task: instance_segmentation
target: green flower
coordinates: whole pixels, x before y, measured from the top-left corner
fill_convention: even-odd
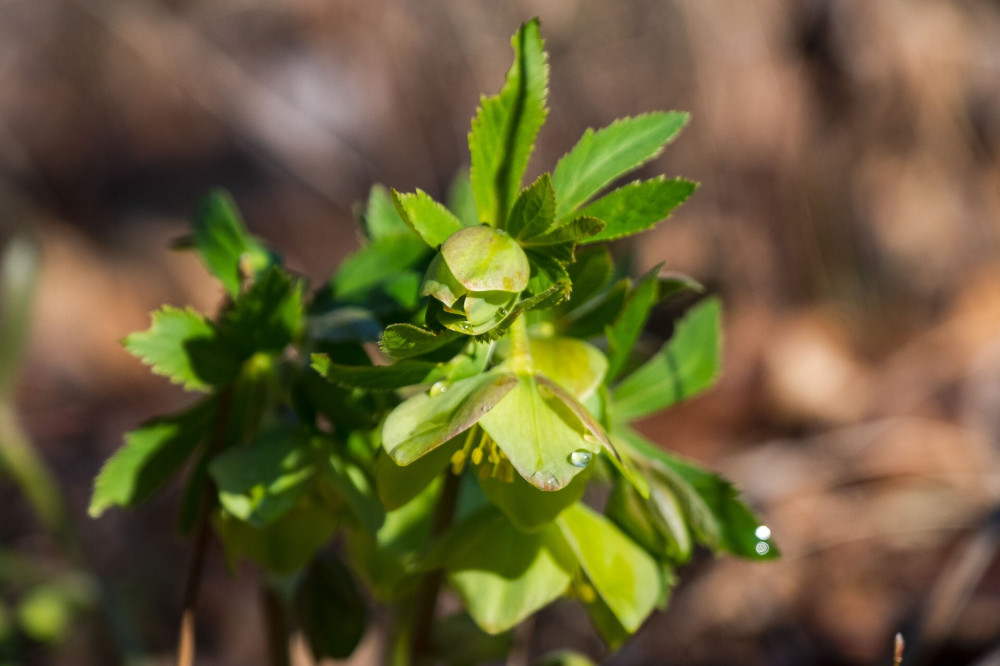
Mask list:
[[[481,335],[498,325],[516,303],[520,294],[527,286],[530,269],[527,257],[517,242],[504,232],[485,226],[475,226],[463,229],[451,235],[442,245],[441,250],[433,259],[424,278],[421,295],[433,297],[427,313],[446,328],[469,335]]]

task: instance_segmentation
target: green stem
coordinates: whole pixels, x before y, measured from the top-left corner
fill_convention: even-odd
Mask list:
[[[533,362],[531,354],[526,322],[523,314],[515,319],[510,328],[508,334],[510,338],[510,354],[509,358],[512,369],[516,372],[531,372],[533,369]]]
[[[433,651],[432,634],[438,598],[444,579],[444,571],[438,568],[427,573],[422,580],[415,599],[409,629],[411,642],[409,663],[418,666],[431,661]],[[451,526],[456,509],[461,477],[446,470],[444,474],[444,484],[436,506],[430,531],[430,542],[439,537]]]

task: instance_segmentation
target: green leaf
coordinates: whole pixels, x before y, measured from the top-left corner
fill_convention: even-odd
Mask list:
[[[671,211],[686,200],[699,187],[696,183],[683,179],[675,179],[667,180],[661,176],[650,180],[633,182],[609,193],[585,207],[580,213],[602,219],[606,224],[603,230],[579,242],[586,243],[608,241],[637,233],[650,228],[670,215]]]
[[[220,342],[218,332],[211,322],[190,308],[182,310],[167,306],[152,314],[152,326],[145,331],[130,334],[122,342],[128,351],[149,366],[154,373],[165,377],[189,390],[206,391],[213,385],[223,384],[232,379],[238,371],[241,361],[232,351]]]
[[[407,237],[415,239],[412,231],[397,210],[388,190],[384,186],[377,184],[371,188],[368,200],[361,214],[367,235],[371,240],[376,241],[387,239],[397,239],[401,237]]]
[[[530,340],[530,348],[535,369],[556,383],[579,400],[585,400],[602,382],[608,367],[608,360],[597,348],[581,340],[565,337],[539,338],[535,337]]]
[[[232,199],[227,193],[221,190],[214,190],[199,202],[193,222],[193,245],[210,273],[221,281],[230,296],[235,296],[239,293],[242,279],[244,261],[248,260],[253,269],[260,270],[267,266],[270,260],[266,250],[256,239],[249,235]]]
[[[486,334],[478,339],[496,340],[503,336],[521,313],[537,309],[548,309],[556,306],[568,297],[571,285],[567,279],[553,284],[543,291],[531,297],[519,300],[510,310],[505,318],[495,327]]]
[[[538,132],[547,115],[546,103],[548,79],[547,57],[539,31],[539,25],[536,19],[522,25],[512,39],[516,59],[507,75],[505,84],[497,96],[482,99],[478,112],[472,123],[469,140],[472,167],[470,175],[480,221],[502,228],[517,193]]]
[[[448,207],[460,220],[464,226],[473,226],[479,223],[474,196],[468,170],[463,168],[455,176],[449,188],[447,203]]]
[[[627,422],[647,415],[682,401],[710,387],[718,376],[720,362],[720,302],[712,297],[696,305],[679,323],[672,338],[657,354],[621,382],[613,391],[614,417],[622,422]]]
[[[548,251],[552,250],[548,246],[560,246],[569,248],[560,253],[559,259],[569,262],[573,260],[573,251],[575,243],[585,238],[592,237],[602,231],[605,227],[604,221],[595,217],[582,215],[549,229],[546,233],[525,239],[522,243],[525,248],[544,248]]]
[[[530,269],[528,260],[518,243],[507,234],[485,226],[476,226],[464,229],[453,235],[442,245],[441,254],[458,283],[471,292],[499,291],[516,293],[524,290],[527,285]]]
[[[125,444],[105,463],[97,477],[88,512],[93,517],[98,517],[110,506],[133,507],[147,500],[165,484],[181,467],[197,446],[207,435],[212,427],[216,404],[215,399],[208,399],[179,414],[150,421],[125,435]]]
[[[383,284],[388,280],[420,262],[428,251],[424,243],[418,238],[408,233],[408,235],[398,235],[379,238],[350,256],[341,263],[332,280],[332,284],[335,296],[338,300],[346,300],[362,296],[375,287]]]
[[[630,429],[622,427],[615,434],[624,438],[630,446],[652,463],[654,482],[664,485],[674,493],[687,514],[688,521],[699,542],[711,548],[755,560],[768,560],[780,557],[780,551],[770,537],[770,530],[760,531],[761,523],[739,498],[739,492],[732,484],[717,474],[679,457],[669,454]]]
[[[610,650],[616,650],[631,637],[631,633],[621,623],[609,607],[601,597],[591,591],[591,598],[584,600],[584,605],[591,622]]]
[[[385,366],[364,366],[346,365],[332,362],[327,354],[312,354],[310,366],[326,379],[346,388],[360,388],[372,390],[393,390],[408,386],[433,382],[446,377],[449,370],[448,365],[416,360],[404,360]]]
[[[327,464],[321,468],[324,473],[324,477],[345,501],[357,523],[370,532],[376,532],[385,520],[385,511],[378,498],[370,473],[353,461],[337,452],[329,454],[326,458]],[[356,431],[351,437],[360,437],[365,435]]]
[[[686,275],[678,273],[669,272],[660,274],[659,283],[659,301],[662,302],[684,293],[689,292],[700,294],[705,292],[705,287],[696,280]]]
[[[228,449],[213,459],[209,466],[209,471],[217,486],[221,505],[232,515],[257,527],[262,527],[276,519],[295,505],[308,488],[315,475],[315,458],[305,431],[298,427],[282,426],[263,431],[247,445]]]
[[[465,612],[454,613],[434,623],[433,631],[433,643],[437,656],[450,666],[475,666],[487,663],[502,662],[511,650],[513,641],[513,632],[507,632],[496,635],[491,635],[484,632],[476,625],[474,620]]]
[[[519,474],[530,483],[541,490],[554,491],[565,487],[590,461],[600,450],[600,442],[592,437],[585,437],[584,427],[575,414],[547,387],[544,396],[534,376],[519,376],[507,396],[480,419],[479,424],[501,448]]]
[[[561,513],[556,522],[576,556],[591,583],[625,629],[634,633],[655,607],[659,594],[659,572],[653,559],[606,518],[578,502]]]
[[[558,202],[557,219],[566,219],[581,205],[614,180],[659,155],[666,144],[677,135],[689,118],[688,113],[672,112],[657,112],[617,120],[607,127],[597,131],[588,129],[574,148],[559,161],[553,174],[553,182]]]
[[[520,532],[501,514],[491,507],[473,515],[454,529],[447,538],[445,570],[449,581],[462,598],[470,615],[483,630],[494,635],[506,631],[563,594],[571,581],[574,568],[572,557],[558,531],[552,527],[528,534]]]
[[[577,254],[575,262],[568,266],[568,272],[573,284],[572,297],[566,307],[571,310],[583,305],[606,289],[611,281],[614,267],[610,254],[606,246],[599,246],[582,248]]]
[[[225,312],[219,324],[219,332],[226,345],[233,349],[244,359],[256,353],[278,353],[288,345],[303,327],[302,283],[294,279],[279,267],[275,266],[266,271],[236,299],[231,309]]]
[[[644,500],[630,484],[616,483],[606,505],[606,513],[623,531],[657,558],[679,563],[688,561],[692,550],[692,541],[684,508],[672,491],[664,484],[652,484],[649,500]]]
[[[385,420],[382,430],[383,447],[397,464],[405,466],[467,429],[477,422],[508,394],[517,382],[512,374],[494,371],[485,374],[460,380],[431,393],[420,393],[408,399],[394,409]]]
[[[296,589],[294,600],[295,616],[308,642],[314,659],[318,661],[325,658],[344,659],[351,655],[363,637],[367,622],[368,610],[354,577],[340,559],[327,552],[314,559]]]
[[[442,471],[447,467],[452,456],[462,445],[464,437],[456,437],[431,451],[405,467],[397,465],[387,453],[378,456],[375,466],[375,479],[378,495],[386,510],[393,511],[403,506],[416,497],[437,478],[441,476]]]
[[[263,528],[257,528],[224,512],[216,514],[214,522],[216,530],[224,544],[230,568],[234,570],[239,556],[247,556],[273,573],[290,574],[303,567],[332,536],[337,526],[337,517],[328,507],[310,500],[307,495],[297,506]]]
[[[479,483],[484,493],[491,503],[498,507],[516,528],[524,532],[535,531],[549,524],[568,506],[580,500],[586,487],[586,475],[580,474],[573,478],[569,485],[559,491],[549,492],[540,490],[526,481],[519,475],[515,475],[512,481],[508,482],[489,476],[479,476]]]
[[[435,351],[457,339],[460,334],[450,331],[433,332],[410,324],[401,323],[391,325],[387,327],[379,343],[380,349],[392,358],[400,360],[422,355]]]
[[[461,221],[443,205],[436,201],[425,192],[419,189],[412,193],[402,194],[392,189],[392,196],[397,210],[409,227],[419,235],[430,247],[435,248],[464,227]]]
[[[622,279],[613,284],[610,288],[602,294],[569,311],[560,322],[563,333],[572,337],[585,338],[592,337],[602,333],[607,325],[616,319],[624,306],[630,284],[629,279]]]
[[[566,294],[570,291],[571,284],[565,261],[560,261],[556,256],[562,256],[566,247],[549,247],[528,249],[524,252],[528,258],[531,269],[531,275],[527,288],[533,293],[538,294],[561,282],[567,285]],[[572,244],[567,244],[571,255],[573,250]]]
[[[531,185],[520,193],[512,208],[506,228],[507,232],[519,241],[538,236],[546,232],[554,224],[556,201],[549,173],[544,173]]]
[[[605,327],[605,334],[608,341],[608,383],[614,380],[623,369],[648,319],[649,314],[657,300],[659,288],[658,274],[662,266],[660,263],[639,280],[635,288],[629,291],[623,308],[613,323]]]

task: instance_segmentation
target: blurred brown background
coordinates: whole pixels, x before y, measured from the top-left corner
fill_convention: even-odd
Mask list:
[[[893,633],[909,638],[907,664],[1000,664],[1000,563],[996,554],[1000,478],[1000,2],[983,0],[638,0],[551,0],[508,2],[368,0],[0,0],[0,242],[24,228],[40,243],[43,264],[33,309],[31,340],[15,396],[20,422],[62,486],[88,566],[109,585],[126,620],[118,635],[163,665],[171,661],[188,547],[173,531],[174,492],[133,513],[113,512],[97,522],[85,517],[92,477],[125,431],[147,416],[182,405],[185,397],[121,350],[118,339],[148,325],[148,311],[165,302],[213,311],[221,294],[191,257],[166,251],[200,193],[217,184],[232,190],[252,229],[281,250],[292,266],[320,283],[357,243],[350,208],[375,181],[440,195],[467,158],[466,135],[480,92],[495,93],[511,58],[509,37],[523,19],[540,15],[552,63],[551,114],[528,174],[551,168],[585,128],[648,109],[691,110],[690,127],[646,173],[683,174],[703,187],[674,218],[630,246],[640,270],[663,260],[723,293],[727,309],[726,372],[716,391],[643,426],[658,441],[728,473],[765,517],[786,557],[772,565],[706,560],[686,568],[669,612],[656,616],[610,664],[890,664]],[[256,588],[229,578],[216,548],[202,600],[201,664],[262,664]],[[40,527],[15,485],[0,485],[0,549],[56,569],[66,565],[61,546]],[[29,645],[26,664],[113,664],[113,642],[97,612],[77,618],[59,646]],[[562,605],[542,614],[535,625],[533,652],[567,644],[598,657],[601,648],[582,615]],[[354,663],[376,663],[378,636],[371,636]],[[16,595],[17,576],[0,561],[0,582]]]

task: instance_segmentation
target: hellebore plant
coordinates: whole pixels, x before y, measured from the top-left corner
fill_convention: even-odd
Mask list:
[[[90,513],[140,504],[186,468],[179,527],[199,533],[185,605],[180,664],[191,659],[198,570],[206,533],[215,530],[231,562],[246,556],[265,569],[274,663],[282,663],[287,626],[301,628],[317,658],[348,656],[364,634],[369,596],[394,608],[388,662],[474,663],[504,655],[513,627],[561,597],[581,602],[610,649],[617,648],[658,607],[665,607],[676,571],[700,546],[758,560],[778,555],[769,535],[721,477],[657,448],[631,427],[631,423],[710,388],[719,370],[720,305],[690,279],[653,270],[638,279],[623,277],[603,243],[651,228],[696,190],[692,181],[656,177],[605,191],[615,180],[658,156],[689,119],[683,112],[648,113],[587,132],[553,169],[522,189],[522,177],[546,111],[548,65],[537,21],[530,21],[513,36],[515,61],[498,96],[483,98],[469,135],[471,170],[454,182],[447,208],[424,192],[402,193],[376,186],[359,212],[365,243],[312,296],[263,243],[247,233],[228,197],[218,192],[205,198],[181,247],[193,249],[229,294],[216,319],[168,306],[154,314],[151,329],[126,337],[125,347],[162,375],[205,397],[181,413],[153,420],[134,430],[98,475]],[[666,343],[652,355],[637,344],[652,309],[665,300],[691,304]],[[437,599],[444,583],[460,597],[465,611],[437,618]]]

